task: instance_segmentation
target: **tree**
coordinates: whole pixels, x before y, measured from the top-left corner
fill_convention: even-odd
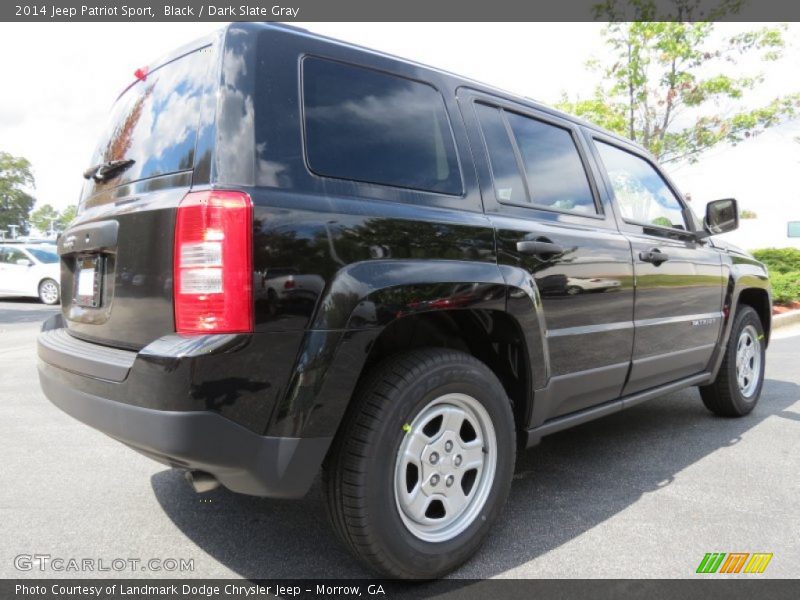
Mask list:
[[[45,204],[32,212],[30,216],[29,223],[41,232],[46,232],[51,230],[51,223],[55,228],[55,223],[59,217],[59,212],[49,204]]]
[[[60,232],[65,230],[71,222],[77,215],[77,206],[73,205],[69,206],[61,212],[58,211],[49,204],[45,204],[32,212],[29,220],[31,225],[43,233],[51,231],[51,225],[54,231]]]
[[[69,225],[77,216],[77,205],[70,205],[61,212],[59,216],[57,221],[56,226],[59,231],[64,231]]]
[[[23,188],[34,188],[34,178],[31,171],[31,165],[27,159],[20,157],[16,157],[8,153],[0,151],[0,230],[5,230],[7,237],[11,226],[18,226],[17,234],[26,235],[29,229],[28,216],[35,202],[34,198],[26,192]]]
[[[605,42],[612,49],[613,59],[608,66],[591,60],[588,66],[604,75],[592,98],[571,100],[565,95],[559,104],[561,108],[638,142],[664,163],[675,161],[695,162],[703,152],[723,142],[735,144],[800,113],[800,93],[783,94],[764,105],[753,107],[744,102],[747,93],[765,80],[763,74],[741,74],[743,58],[756,57],[763,61],[773,61],[780,58],[785,45],[782,26],[766,27],[729,36],[719,34],[714,23],[708,21],[680,22],[697,18],[701,0],[672,0],[673,14],[658,14],[654,0],[632,0],[623,7],[615,0],[608,0],[597,7],[597,12],[609,20],[627,19],[635,22],[613,22],[604,31]],[[724,1],[702,17],[717,18],[739,10],[741,2]],[[678,22],[654,22],[647,19],[674,17]],[[633,13],[624,11],[632,6]]]

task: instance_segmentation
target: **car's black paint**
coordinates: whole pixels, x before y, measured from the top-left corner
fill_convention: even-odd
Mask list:
[[[277,25],[231,24],[221,36],[196,44],[214,54],[216,88],[209,86],[200,112],[192,169],[149,179],[87,188],[73,233],[109,221],[118,223],[117,244],[106,249],[105,298],[101,309],[81,309],[71,303],[76,252],[62,246],[63,313],[68,334],[86,341],[128,350],[136,356],[125,379],[116,382],[48,364],[42,366],[49,396],[62,388],[150,411],[214,413],[259,436],[329,440],[335,435],[364,370],[397,345],[405,328],[412,338],[421,324],[443,316],[449,325],[446,342],[487,357],[512,398],[518,426],[533,444],[543,435],[621,408],[671,389],[711,381],[718,368],[738,303],[760,304],[759,313],[769,336],[769,286],[764,266],[746,255],[693,235],[693,222],[685,232],[633,225],[622,220],[593,139],[609,140],[642,157],[643,150],[551,109],[436,70]],[[302,86],[299,77],[303,57],[313,54],[428,83],[442,94],[460,165],[463,195],[442,194],[321,176],[309,169],[304,149]],[[255,331],[251,334],[182,337],[174,333],[172,298],[172,246],[176,207],[187,191],[212,188],[247,191],[253,201],[253,268]],[[560,125],[572,132],[598,209],[594,215],[502,203],[495,195],[485,145],[473,107],[476,100]],[[530,255],[519,242],[555,243],[563,250],[557,254]],[[657,266],[639,258],[656,247],[671,257]],[[182,454],[183,466],[214,470]],[[255,483],[248,488],[279,496],[281,491]],[[39,350],[45,363],[66,364],[52,358],[51,348]],[[289,274],[297,285],[282,292],[277,288]]]
[[[258,435],[214,411],[167,411],[139,406],[95,395],[79,387],[63,387],[62,370],[43,362],[39,370],[42,389],[55,405],[74,417],[100,430],[148,457],[172,467],[200,469],[214,473],[218,481],[233,491],[246,494],[284,498],[296,498],[304,495],[314,480],[319,463],[323,460],[331,441],[330,437],[316,438],[275,437]]]

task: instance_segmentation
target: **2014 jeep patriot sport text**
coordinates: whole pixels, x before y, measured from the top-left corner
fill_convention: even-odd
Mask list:
[[[738,225],[735,200],[711,202],[701,224],[666,175],[639,146],[551,109],[451,74],[279,25],[236,23],[142,71],[116,102],[110,125],[87,172],[78,219],[60,240],[63,311],[45,323],[38,341],[41,386],[57,407],[157,461],[188,471],[199,488],[221,484],[238,493],[293,499],[306,493],[321,467],[331,522],[343,542],[368,566],[388,576],[430,578],[446,574],[476,551],[503,507],[511,482],[517,451],[550,434],[681,388],[698,385],[704,405],[720,416],[741,416],[751,412],[761,393],[772,302],[766,269],[751,257],[710,237]]]

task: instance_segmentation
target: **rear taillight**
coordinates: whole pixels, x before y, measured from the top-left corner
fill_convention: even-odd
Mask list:
[[[249,332],[253,330],[252,267],[252,203],[247,193],[234,191],[205,191],[188,193],[178,207],[175,234],[174,257],[174,301],[176,330],[180,333],[226,333]]]

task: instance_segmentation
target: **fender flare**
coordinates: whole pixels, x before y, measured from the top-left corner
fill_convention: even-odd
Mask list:
[[[442,260],[375,260],[351,264],[339,271],[321,298],[299,350],[293,376],[279,405],[272,416],[267,434],[300,437],[321,437],[334,435],[346,411],[374,342],[385,328],[398,319],[414,314],[461,308],[475,308],[507,312],[517,321],[523,334],[532,382],[541,385],[545,367],[546,349],[543,345],[542,317],[535,308],[541,306],[532,278],[527,274],[527,282],[522,279],[523,269],[502,268],[493,262],[473,262]],[[456,291],[448,297],[440,294],[447,289]]]
[[[723,265],[728,271],[728,281],[724,291],[723,306],[724,319],[716,349],[709,364],[711,373],[710,382],[715,379],[720,368],[729,339],[735,314],[741,302],[742,293],[748,290],[761,290],[766,293],[769,309],[767,317],[771,324],[771,311],[772,303],[771,288],[767,272],[761,263],[752,258],[738,255],[731,255],[729,261],[723,260]],[[769,333],[769,322],[765,328]]]

